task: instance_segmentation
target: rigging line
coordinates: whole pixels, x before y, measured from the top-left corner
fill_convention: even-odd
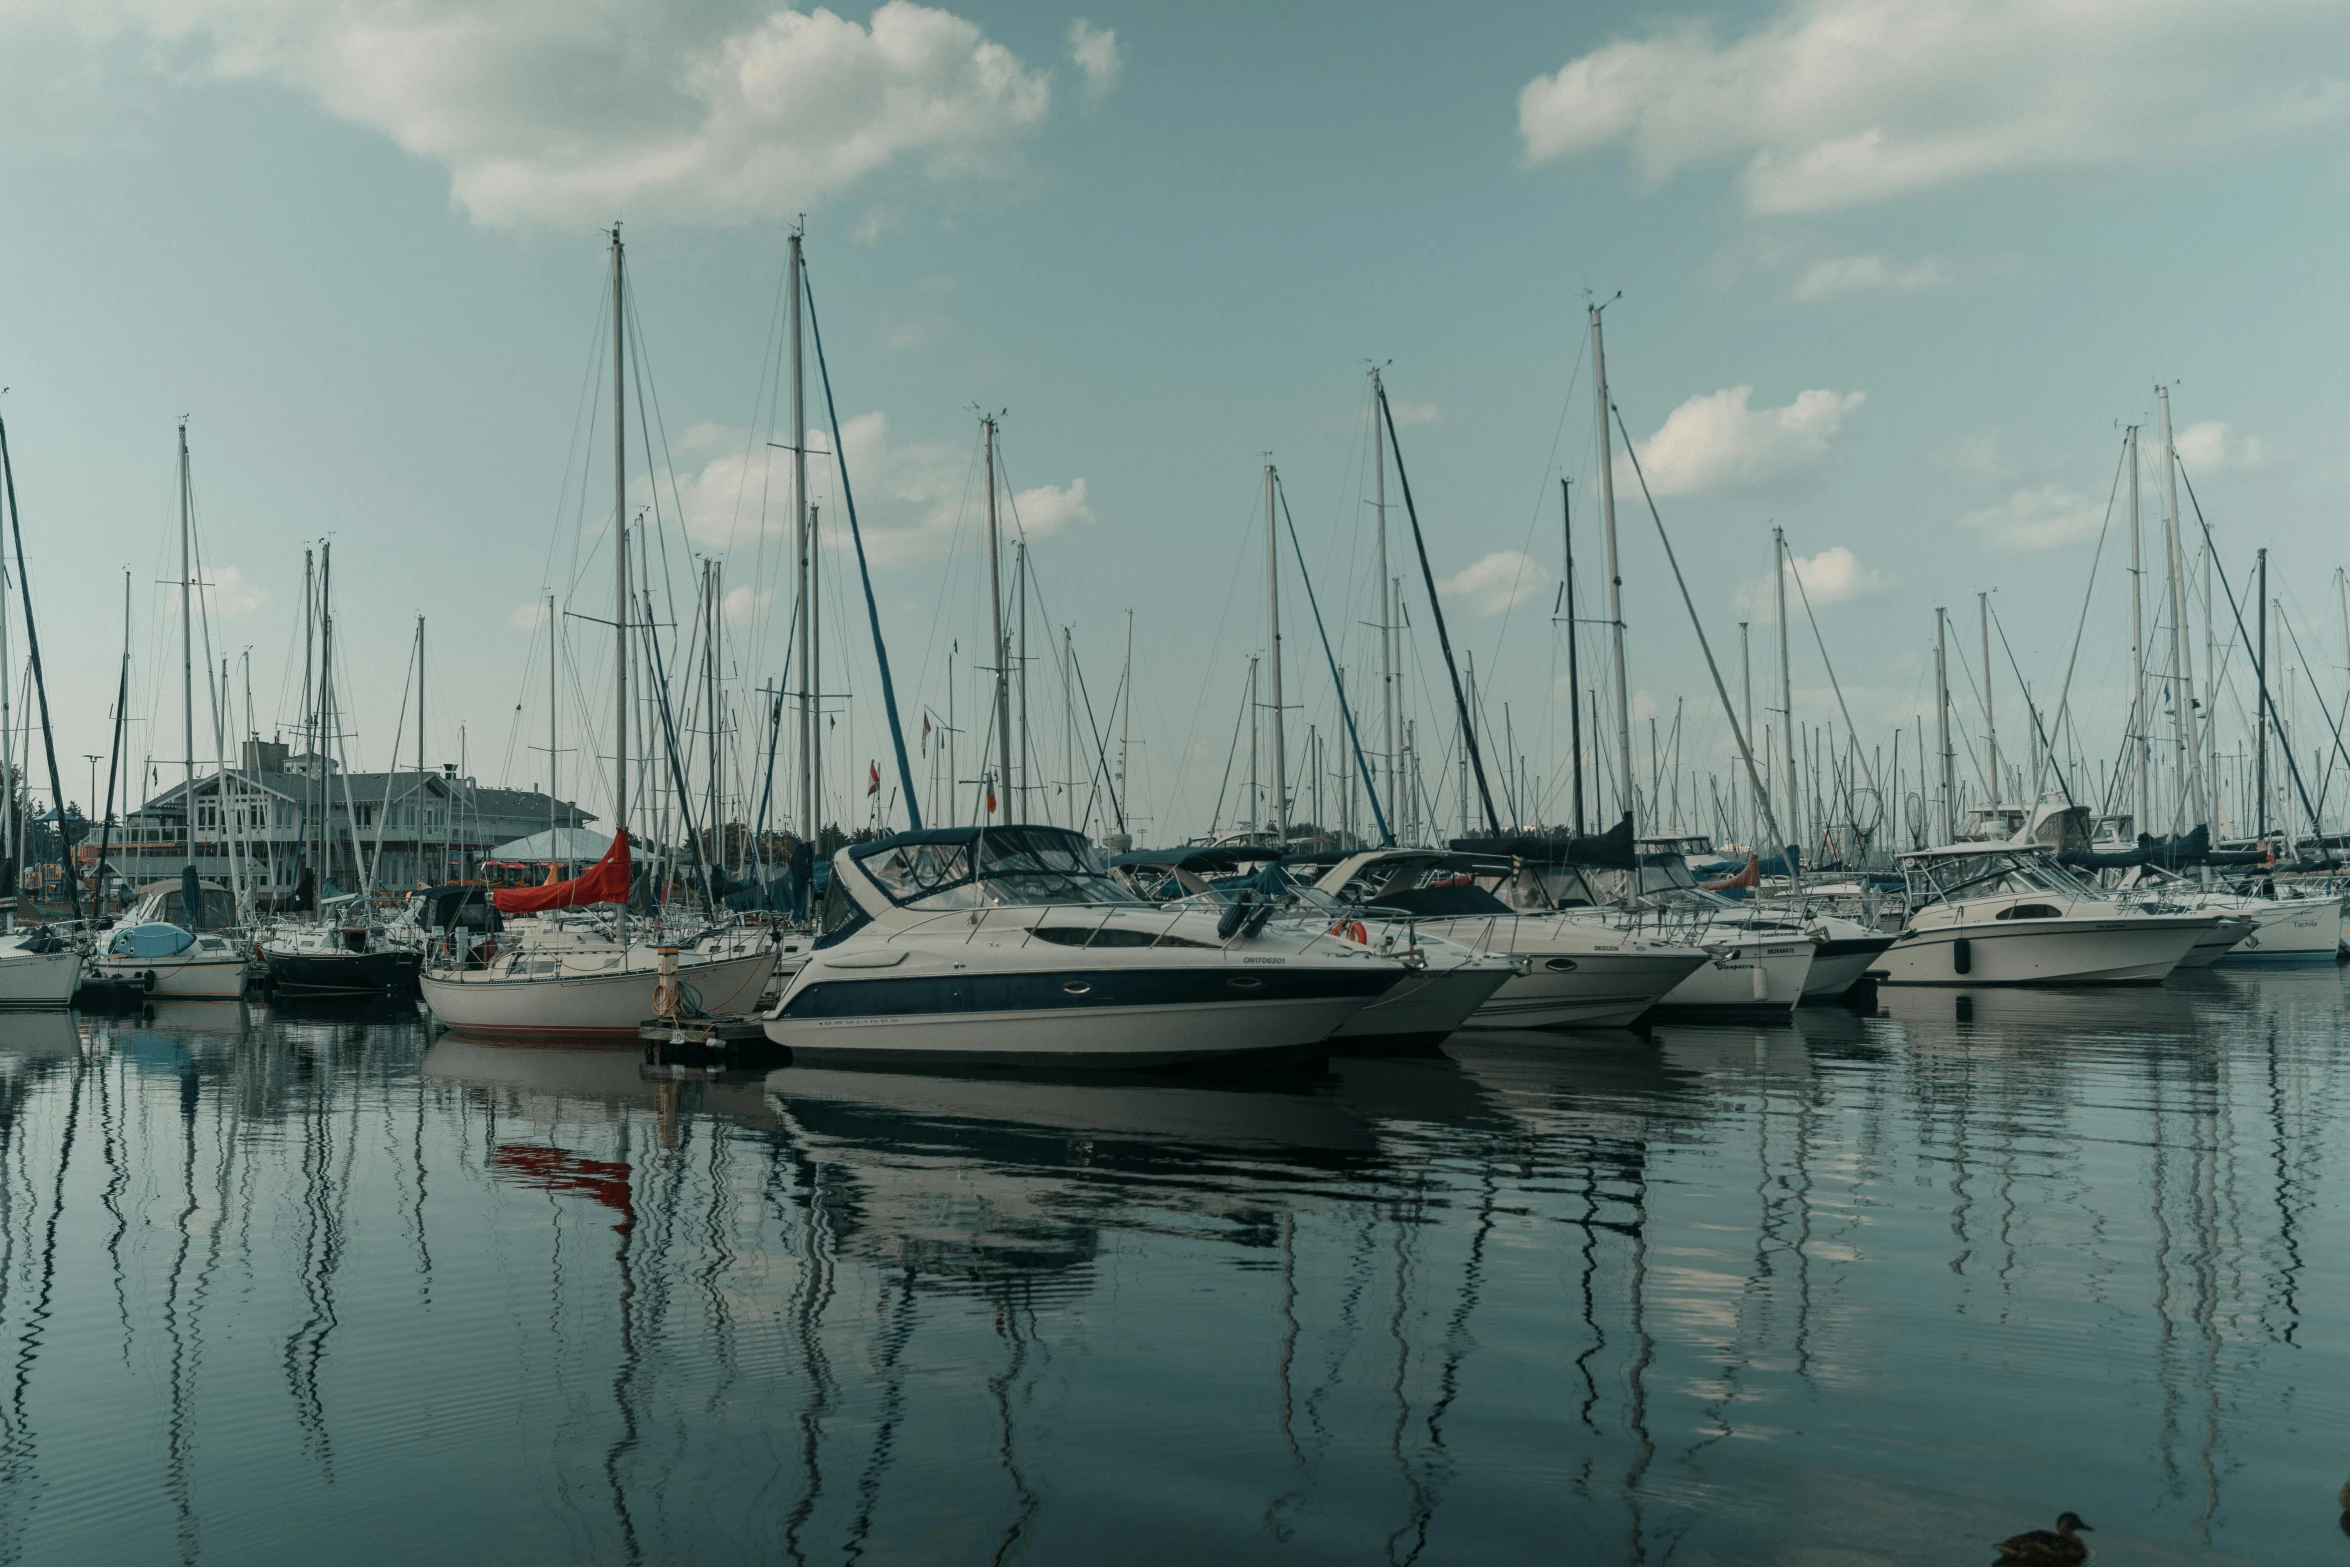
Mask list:
[[[847,510],[873,641],[873,648],[908,821],[913,830],[922,830],[918,797],[909,760],[887,652],[854,499],[810,281],[803,256],[800,282],[808,300],[811,330],[833,438],[832,443],[844,504]]]
[[[1774,842],[1783,843],[1772,807],[1760,779],[1751,748],[1728,693],[1661,519],[1619,407],[1611,401],[1609,412],[1613,413],[1647,506],[1679,588],[1706,661],[1723,710],[1740,751],[1766,827]],[[1653,816],[1656,803],[1651,799],[1650,806]]]
[[[1831,683],[1831,688],[1849,735],[1857,732],[1841,691],[1839,681],[1824,644],[1824,638],[1818,625],[1795,557],[1791,552],[1787,559],[1787,570],[1797,585],[1800,600]],[[1869,776],[1872,790],[1880,787],[1873,767]]]
[[[2107,539],[2129,450],[2129,442],[2125,436],[2109,491],[2108,503],[2098,537],[2071,648],[2052,727],[2059,733],[2063,731],[2069,711],[2069,693],[2075,672],[2086,620],[2093,595],[2104,544]],[[2036,767],[2030,795],[2036,800],[2040,792],[2047,765],[2054,753],[2053,746],[2044,746],[2042,757]],[[2066,793],[2068,804],[2072,803],[2068,784]]]
[[[1389,447],[1396,460],[1397,474],[1422,573],[1462,728],[1464,743],[1476,777],[1481,801],[1489,828],[1497,838],[1501,833],[1468,705],[1453,657],[1448,628],[1437,595],[1436,584],[1428,558],[1405,465],[1395,433],[1392,411],[1382,383],[1379,389],[1380,411],[1387,433]]]
[[[2211,563],[2229,603],[2240,641],[2249,658],[2254,655],[2237,601],[2183,461],[2175,458],[2182,481],[2186,486]],[[2280,745],[2296,788],[2313,823],[2317,821],[2316,813],[2290,744]],[[2282,724],[2276,712],[2273,694],[2263,680],[2261,694],[2271,728],[2281,741],[2284,737]],[[2318,846],[2326,864],[2334,864],[2333,852],[2319,832]],[[2326,711],[2323,697],[2318,695],[2321,712]]]
[[[1214,837],[1220,830],[1223,802],[1230,785],[1231,774],[1240,736],[1251,718],[1248,688],[1244,681],[1242,700],[1236,719],[1223,777],[1216,797],[1209,830],[1210,838]]]
[[[1489,651],[1492,668],[1501,667],[1501,650],[1514,615],[1518,583],[1522,578],[1524,565],[1531,562],[1531,548],[1535,532],[1542,522],[1548,503],[1550,478],[1557,465],[1558,452],[1579,381],[1583,359],[1589,348],[1588,335],[1577,333],[1578,348],[1562,400],[1560,416],[1537,488],[1518,573],[1513,576],[1511,599],[1505,606],[1501,623]]]
[[[2001,648],[2009,658],[2011,669],[2027,707],[2027,712],[2044,753],[2054,750],[2047,726],[2043,724],[2038,706],[2032,697],[2004,629],[2004,623],[1994,606],[1989,614],[1993,625],[1998,630]],[[2063,771],[2060,767],[2057,774],[2060,789],[2068,806],[2076,805]],[[2037,793],[2038,769],[2035,773],[2035,799]],[[1998,803],[1995,797],[1991,804]]]
[[[1096,721],[1083,675],[1081,662],[1076,656],[1072,645],[1070,659],[1096,750],[1098,770],[1095,788],[1108,795],[1120,833],[1128,832],[1126,805],[1111,777],[1107,760],[1103,726]],[[1119,684],[1114,690],[1109,716],[1113,721],[1119,716],[1120,704],[1132,699],[1126,685],[1126,675],[1122,672]],[[1085,813],[1090,817],[1093,803],[1089,797]]]
[[[2345,751],[2341,730],[2324,701],[2316,680],[2310,678],[2307,682],[2320,705],[2321,715],[2326,718],[2336,753],[2340,754],[2345,761],[2350,761],[2350,751]],[[2305,674],[2310,666],[2290,617],[2280,616],[2297,657],[2302,659]],[[2323,804],[2335,758],[2329,755],[2326,773],[2322,776],[2318,803]],[[2322,837],[2322,825],[2317,825],[2318,819],[2313,817],[2313,831]]]
[[[1276,474],[1275,487],[1297,560],[1300,574],[1331,672],[1340,712],[1345,721],[1348,736],[1380,835],[1382,846],[1393,847],[1394,838],[1370,777],[1344,684],[1324,626],[1286,496],[1285,485]]]
[[[1239,545],[1235,553],[1226,596],[1215,631],[1208,645],[1218,648],[1223,647],[1225,633],[1237,595],[1237,588],[1243,568],[1250,557],[1250,545],[1253,535],[1253,493],[1247,516],[1239,532]],[[1194,712],[1185,730],[1183,743],[1177,754],[1176,771],[1169,793],[1158,797],[1164,806],[1169,800],[1181,801],[1210,682],[1203,681],[1195,701]]]
[[[4,420],[0,420],[0,477],[4,488],[16,552],[18,584],[21,590],[31,673],[38,697],[38,706],[51,783],[59,849],[72,915],[78,921],[81,917],[80,881],[76,861],[65,841],[65,803],[50,716],[47,690],[38,643],[22,537],[21,514],[15,499],[12,464],[8,452]],[[190,829],[187,835],[191,864],[193,859],[193,803],[186,805]]]

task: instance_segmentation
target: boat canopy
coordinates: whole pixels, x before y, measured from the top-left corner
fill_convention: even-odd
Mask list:
[[[1593,837],[1523,834],[1483,837],[1467,837],[1451,840],[1450,848],[1461,853],[1507,858],[1543,865],[1577,865],[1626,870],[1637,868],[1632,817],[1628,813],[1604,834]]]
[[[1080,833],[1054,826],[932,828],[899,834],[848,848],[845,856],[882,896],[895,906],[934,910],[1020,905],[1140,903],[1141,899],[1109,877],[1092,842]]]

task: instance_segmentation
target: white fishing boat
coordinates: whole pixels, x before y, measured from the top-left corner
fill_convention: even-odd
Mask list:
[[[2156,983],[2166,977],[2217,924],[2218,914],[2162,911],[2115,902],[2057,862],[2054,850],[2041,844],[1961,844],[1901,854],[1913,908],[1907,927],[1879,961],[1886,983],[1978,986],[1991,985]]]
[[[933,828],[851,846],[835,855],[819,945],[765,1020],[765,1033],[799,1062],[1066,1067],[1145,1067],[1312,1050],[1407,975],[1408,964],[1350,941],[1276,921],[1271,903],[1251,907],[1153,906],[1113,880],[1081,834],[1045,826]]]
[[[1316,881],[1316,888],[1348,907],[1408,921],[1418,933],[1517,961],[1517,967],[1467,1019],[1467,1028],[1627,1027],[1713,959],[1704,951],[1616,926],[1588,911],[1514,909],[1467,874],[1467,862],[1435,851],[1383,848],[1349,856],[1333,866]]]

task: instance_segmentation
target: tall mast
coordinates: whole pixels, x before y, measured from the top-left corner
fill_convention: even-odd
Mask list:
[[[2256,734],[2256,843],[2267,836],[2269,803],[2268,792],[2268,723],[2269,719],[2268,664],[2269,621],[2267,551],[2262,547],[2257,553],[2257,595],[2255,600],[2259,617],[2255,667],[2258,701],[2254,718]]]
[[[1264,471],[1268,553],[1268,652],[1271,680],[1273,801],[1277,845],[1286,845],[1288,838],[1288,803],[1286,793],[1286,767],[1279,596],[1279,557],[1277,543],[1274,465],[1267,464]]]
[[[800,818],[802,836],[813,846],[820,838],[814,770],[815,722],[811,669],[814,652],[811,540],[807,488],[802,327],[803,274],[802,234],[796,227],[789,240],[792,419],[796,561],[795,591],[797,595],[800,640],[799,661],[802,687],[799,706]]]
[[[627,831],[630,703],[628,695],[630,591],[626,517],[626,483],[624,309],[624,259],[618,224],[612,230],[611,260],[613,313],[612,328],[615,510],[614,515],[615,554],[616,715],[613,830],[616,838]]]
[[[1740,636],[1742,680],[1742,722],[1749,737],[1754,734],[1752,704],[1752,678],[1750,648],[1750,626],[1748,622],[1739,622]],[[1753,826],[1759,822],[1759,812],[1753,797],[1752,785],[1749,780],[1747,813],[1749,825],[1748,837],[1753,838]]]
[[[1131,708],[1132,708],[1131,681],[1134,614],[1131,607],[1126,613],[1125,647],[1120,690],[1120,722],[1121,726],[1118,771],[1117,807],[1120,814],[1120,832],[1131,832],[1128,804],[1128,770]]]
[[[1780,671],[1781,717],[1785,727],[1787,780],[1786,806],[1788,813],[1787,827],[1795,842],[1802,842],[1803,803],[1800,791],[1798,751],[1799,747],[1792,711],[1791,671],[1786,599],[1786,572],[1783,529],[1774,526],[1773,560],[1776,595],[1777,637]]]
[[[419,882],[427,885],[437,884],[438,878],[429,872],[426,859],[427,784],[426,739],[426,620],[420,613],[417,625],[417,695],[418,725],[416,735],[417,784],[415,801],[416,859]],[[553,798],[552,700],[550,706],[550,775],[549,798]],[[550,593],[550,638],[554,635],[553,598]],[[550,682],[552,686],[552,657],[550,663]],[[550,809],[550,832],[554,816]],[[550,855],[554,846],[550,836]]]
[[[1947,677],[1947,614],[1944,608],[1936,607],[1937,633],[1935,659],[1937,726],[1941,793],[1941,830],[1943,844],[1955,842],[1956,834],[1954,757],[1949,722],[1949,693]]]
[[[806,683],[810,693],[808,766],[814,805],[813,830],[820,835],[824,810],[822,775],[824,743],[823,702],[821,667],[821,549],[820,508],[811,499],[807,508],[807,534],[808,538]]]
[[[184,777],[183,804],[186,815],[188,860],[192,864],[196,858],[195,839],[194,752],[192,676],[192,529],[190,505],[189,455],[185,420],[178,428],[178,476],[182,570],[180,583],[182,604]],[[197,910],[182,911],[193,925],[197,917]],[[62,836],[62,805],[60,815]]]
[[[1606,564],[1609,578],[1608,611],[1611,633],[1620,797],[1623,812],[1632,812],[1633,786],[1627,676],[1616,521],[1612,477],[1612,451],[1609,425],[1610,403],[1605,366],[1601,306],[1589,306],[1599,432],[1599,460]]]
[[[1978,593],[1979,620],[1982,655],[1984,713],[1990,796],[1987,803],[1995,808],[2000,804],[2001,786],[1993,700],[1994,683],[1991,664],[1987,596],[1986,591]]]
[[[2185,829],[2189,801],[2201,804],[2201,749],[2197,739],[2192,662],[2186,628],[2186,594],[2176,482],[2176,464],[2167,387],[2156,387],[2162,427],[2166,498],[2166,544],[2169,562],[2173,655],[2174,704],[2174,741],[2180,797],[2174,820],[2174,833]]]
[[[1010,692],[1000,575],[1000,542],[995,449],[996,424],[993,416],[983,417],[986,457],[989,580],[995,693],[993,706],[998,742],[997,790],[1002,821],[1009,822],[1017,812],[1010,791],[1011,780]]]
[[[1389,573],[1387,535],[1387,505],[1385,497],[1385,445],[1377,428],[1381,371],[1372,369],[1375,477],[1375,524],[1378,577],[1378,627],[1381,662],[1384,776],[1380,781],[1393,792],[1397,766],[1398,695],[1395,670],[1396,656],[1397,616],[1392,612],[1397,598]]]
[[[557,730],[558,703],[557,699],[559,622],[554,595],[550,592],[547,599],[549,635],[549,680],[548,703],[549,734],[548,813],[550,858],[561,858],[554,835],[558,822],[556,801],[559,797],[559,766]],[[424,766],[422,715],[422,650],[420,617],[419,688],[420,725],[418,735],[420,776]],[[423,809],[420,780],[419,811]]]
[[[1248,772],[1249,826],[1252,830],[1260,829],[1262,824],[1262,792],[1259,762],[1259,735],[1261,728],[1261,712],[1258,701],[1258,686],[1259,656],[1252,655],[1249,661],[1246,704],[1249,723],[1249,768]]]
[[[331,759],[335,743],[331,671],[332,643],[331,578],[331,542],[322,542],[318,616],[319,640],[318,686],[314,706],[314,748],[311,770],[316,776],[319,807],[317,814],[319,885],[331,877],[333,845],[331,826],[333,768]]]
[[[1025,539],[1015,539],[1015,613],[1018,683],[1018,758],[1021,788],[1017,797],[1024,803],[1019,815],[1024,821],[1033,814],[1027,797],[1033,786],[1033,760],[1028,681],[1028,639],[1027,622],[1028,590]]]
[[[1571,521],[1571,479],[1561,476],[1564,577],[1563,600],[1567,630],[1567,648],[1570,703],[1570,766],[1573,801],[1572,818],[1575,835],[1582,836],[1587,830],[1585,813],[1578,643],[1575,590],[1575,571]]]
[[[2142,831],[2146,825],[2149,802],[2147,772],[2150,761],[2145,708],[2145,666],[2142,594],[2143,572],[2141,549],[2139,449],[2139,427],[2132,424],[2126,434],[2129,487],[2131,600],[2133,633],[2133,678],[2131,712],[2130,757],[2134,780],[2134,821]]]

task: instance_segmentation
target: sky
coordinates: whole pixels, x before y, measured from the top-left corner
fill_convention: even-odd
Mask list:
[[[1274,462],[1349,686],[1376,666],[1366,369],[1383,365],[1433,577],[1502,749],[1525,756],[1525,820],[1564,817],[1559,478],[1572,479],[1584,615],[1603,615],[1588,305],[1605,300],[1610,388],[1733,694],[1740,620],[1752,621],[1758,710],[1773,666],[1770,528],[1783,526],[1817,625],[1791,638],[1795,714],[1883,749],[1930,704],[1934,608],[1957,613],[1975,681],[1978,591],[1992,594],[2003,738],[2066,680],[2085,767],[2120,749],[2131,664],[2126,516],[2109,513],[2125,425],[2156,425],[2155,384],[2169,385],[2181,454],[2232,581],[2270,548],[2272,590],[2339,719],[2346,631],[2335,588],[2348,427],[2334,352],[2350,325],[2337,263],[2350,249],[2350,9],[2294,0],[2133,7],[2114,0],[1827,0],[1714,8],[967,4],[790,10],[757,0],[335,3],[113,0],[1,6],[0,387],[67,796],[85,801],[108,747],[128,573],[133,681],[126,751],[156,781],[180,740],[176,426],[188,425],[211,660],[229,659],[234,728],[283,733],[299,718],[303,550],[331,540],[351,762],[415,755],[409,650],[427,619],[426,753],[493,784],[546,778],[545,594],[566,610],[555,741],[562,792],[607,803],[611,475],[602,386],[609,226],[623,224],[648,405],[631,435],[632,508],[659,503],[666,651],[691,635],[697,554],[723,572],[738,757],[757,750],[755,687],[786,677],[789,402],[779,410],[776,315],[787,232],[801,220],[879,610],[909,726],[927,710],[971,729],[986,607],[976,418],[999,411],[1006,489],[1033,558],[1030,689],[1041,771],[1062,778],[1061,628],[1100,727],[1110,723],[1132,611],[1131,816],[1139,839],[1232,823],[1247,661],[1265,648],[1263,464]],[[1683,714],[1686,765],[1726,774],[1731,745],[1697,639],[1619,440],[1617,523],[1635,725]],[[825,434],[817,436],[831,819],[863,821],[868,763],[892,772]],[[1390,539],[1413,627],[1405,682],[1435,788],[1451,702],[1397,492]],[[1337,767],[1332,681],[1287,562],[1283,664],[1293,773],[1311,725]],[[2149,445],[2143,523],[2149,559],[2161,540],[2161,468]],[[1606,642],[1583,636],[1586,688]]]

